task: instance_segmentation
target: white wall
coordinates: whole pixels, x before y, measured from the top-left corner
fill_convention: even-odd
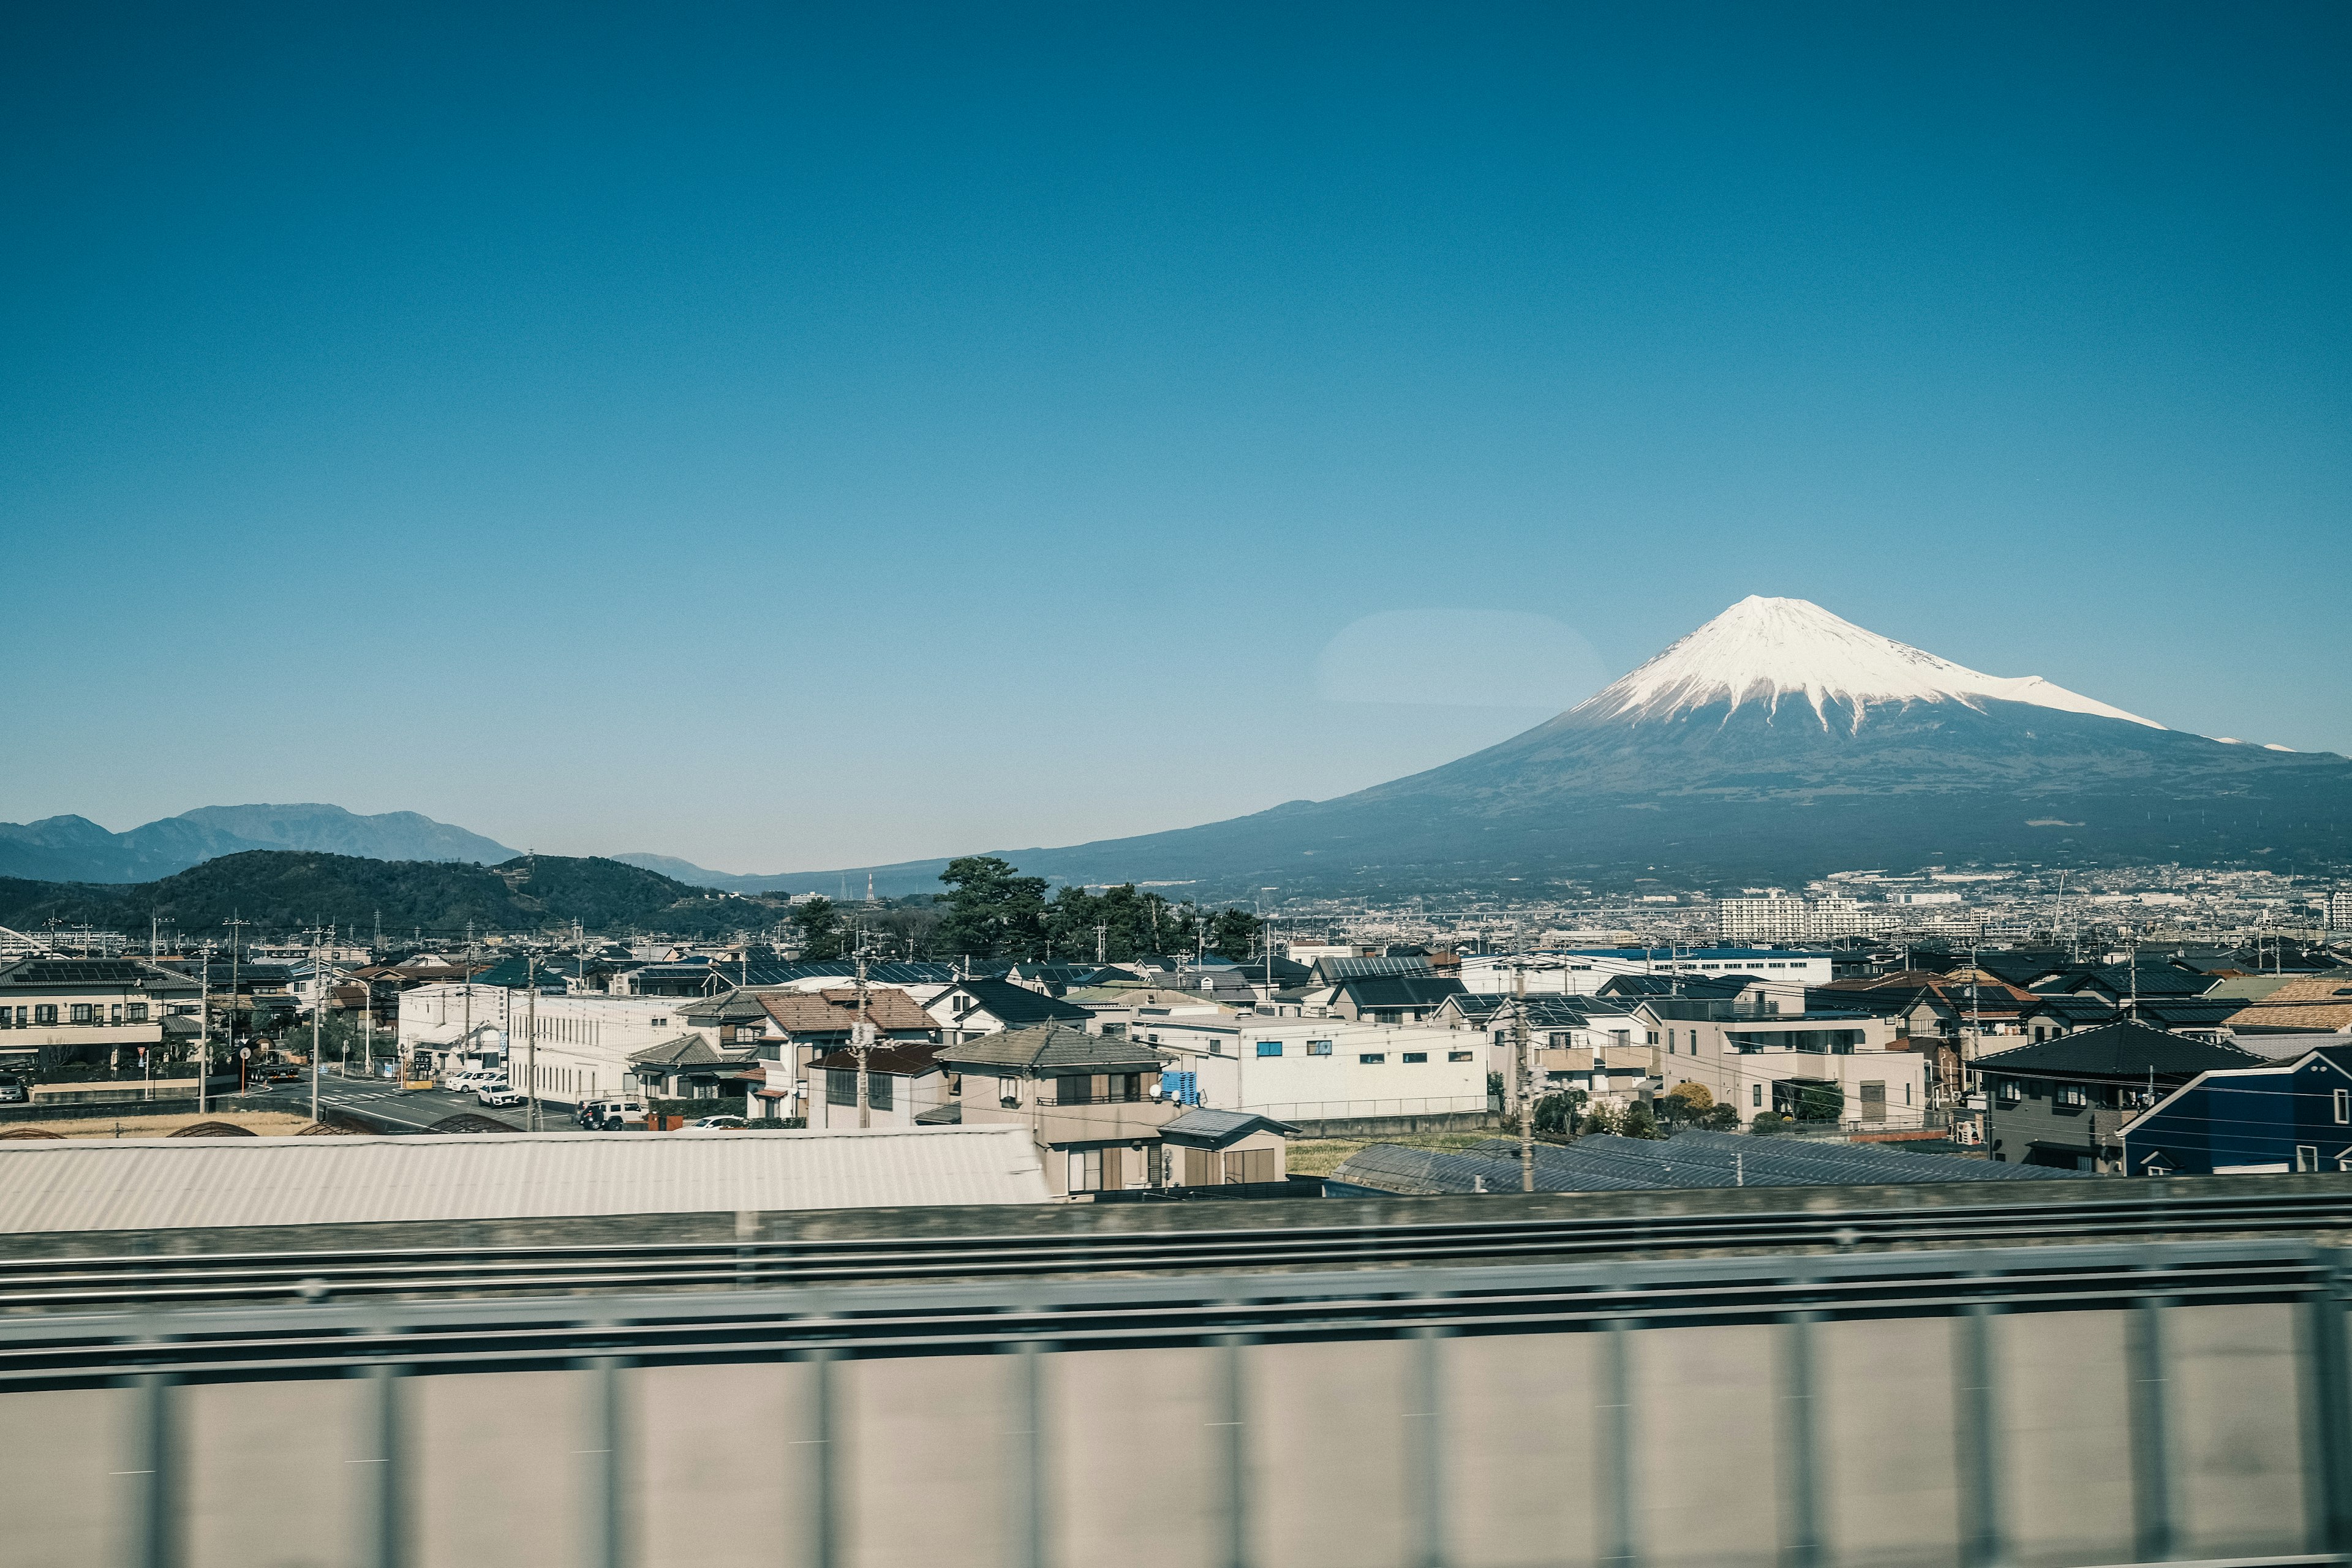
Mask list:
[[[496,1023],[505,1029],[509,1047],[509,1078],[515,1088],[527,1092],[534,1016],[540,1097],[575,1103],[581,1100],[633,1091],[625,1077],[628,1056],[692,1031],[684,1027],[677,1010],[695,998],[610,997],[593,994],[541,995],[533,1005],[525,994],[477,984],[472,986],[471,1016],[474,1024]],[[467,984],[425,986],[401,994],[398,1036],[404,1056],[444,1026],[462,1026],[467,1016]]]
[[[1250,1110],[1283,1119],[1486,1110],[1486,1077],[1494,1058],[1491,1045],[1478,1034],[1423,1026],[1378,1026],[1341,1020],[1255,1016],[1210,1018],[1155,1013],[1144,1008],[1130,1026],[1130,1037],[1181,1055],[1180,1068],[1198,1073],[1202,1103],[1212,1109]],[[1330,1041],[1329,1054],[1309,1054],[1310,1042]],[[1279,1056],[1259,1056],[1260,1043],[1279,1045]],[[1421,1054],[1425,1061],[1406,1061],[1408,1054]],[[1385,1058],[1373,1063],[1361,1060],[1368,1054]]]

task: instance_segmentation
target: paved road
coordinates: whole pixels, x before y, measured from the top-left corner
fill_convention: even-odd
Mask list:
[[[329,1075],[320,1081],[320,1107],[350,1111],[394,1131],[423,1131],[448,1117],[468,1112],[503,1122],[519,1131],[527,1130],[527,1106],[515,1106],[496,1110],[481,1105],[474,1094],[428,1090],[403,1091],[388,1081],[339,1079]],[[298,1084],[282,1085],[265,1095],[249,1096],[245,1102],[256,1109],[283,1109],[308,1115],[310,1102],[310,1082],[306,1079]],[[578,1131],[571,1106],[542,1100],[541,1116],[544,1131]]]

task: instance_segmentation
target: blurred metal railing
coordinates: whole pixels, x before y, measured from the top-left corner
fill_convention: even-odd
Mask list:
[[[916,1280],[1436,1265],[1721,1251],[1780,1251],[2240,1237],[2337,1237],[2352,1228],[2352,1191],[2199,1196],[2184,1183],[2158,1196],[1953,1204],[1948,1206],[1830,1208],[1405,1224],[1354,1224],[848,1239],[782,1239],[473,1248],[416,1247],[0,1259],[0,1313],[279,1299],[732,1289]]]

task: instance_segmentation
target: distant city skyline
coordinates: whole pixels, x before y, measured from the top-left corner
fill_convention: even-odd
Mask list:
[[[1527,11],[819,14],[156,14],[142,32],[67,11],[16,21],[1,105],[18,241],[1,259],[0,458],[9,471],[4,682],[12,730],[0,820],[78,813],[117,831],[201,805],[313,801],[428,816],[544,853],[661,852],[728,872],[773,872],[1150,832],[1365,787],[1496,742],[1573,703],[1748,594],[1792,596],[1984,673],[2045,679],[2179,730],[2352,753],[2341,563],[2352,494],[2352,222],[2341,196],[2352,155],[2352,21],[2339,6]]]

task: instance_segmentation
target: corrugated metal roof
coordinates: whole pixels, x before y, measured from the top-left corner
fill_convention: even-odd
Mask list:
[[[670,1134],[551,1133],[456,1137],[13,1141],[0,1145],[0,1233],[548,1217],[1048,1202],[1036,1147],[1024,1126],[831,1131],[709,1131]]]

